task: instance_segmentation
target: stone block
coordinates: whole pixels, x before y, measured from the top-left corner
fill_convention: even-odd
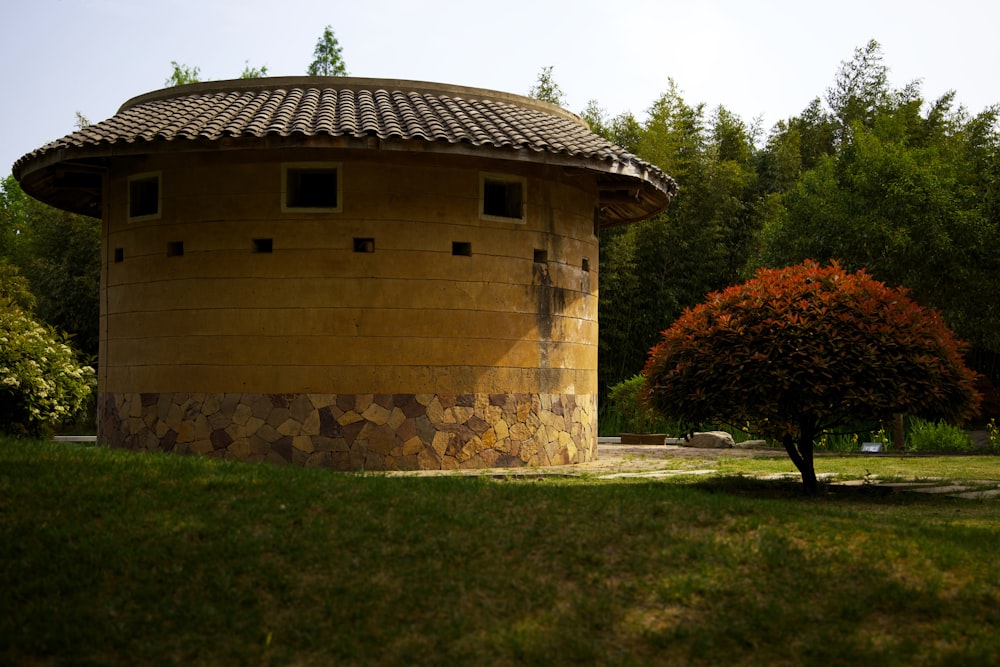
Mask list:
[[[429,444],[433,441],[436,431],[435,427],[431,423],[428,417],[426,415],[415,418],[414,422],[417,434],[425,444]]]
[[[392,454],[397,445],[395,432],[386,424],[372,428],[367,438],[369,451],[373,451],[386,456]]]
[[[265,424],[265,420],[255,417],[250,417],[244,426],[245,432],[249,435],[253,435]]]
[[[177,428],[177,443],[189,443],[193,441],[195,430],[193,421],[182,421]]]
[[[361,415],[367,420],[378,426],[381,426],[387,424],[392,413],[386,408],[377,403],[372,402]]]
[[[300,423],[304,423],[308,419],[309,415],[315,411],[311,401],[306,394],[300,394],[294,398],[289,406],[290,416]]]
[[[355,397],[355,402],[354,411],[361,414],[371,405],[374,399],[374,394],[357,394]]]
[[[315,451],[315,447],[312,438],[307,435],[298,435],[293,437],[292,441],[292,445],[294,449],[307,453],[311,453]]]
[[[203,415],[209,416],[219,412],[222,395],[213,393],[205,395],[204,400],[200,403],[199,410]]]
[[[319,411],[314,409],[308,415],[302,423],[302,428],[301,433],[304,435],[312,435],[310,436],[320,435],[321,431],[321,421]]]
[[[159,420],[164,421],[168,420],[171,408],[174,406],[173,398],[173,394],[167,393],[161,393],[158,398],[157,405],[157,416]]]
[[[398,431],[401,426],[407,419],[407,417],[401,408],[395,407],[392,410],[387,423],[394,431]]]
[[[329,467],[331,462],[332,457],[330,452],[322,452],[318,451],[309,455],[305,462],[305,467],[318,468],[322,468]]]
[[[352,411],[347,411],[335,420],[342,426],[345,426],[359,422],[364,421],[364,418],[356,412]]]
[[[212,443],[213,449],[225,449],[233,442],[233,438],[223,429],[217,429],[212,431],[210,438],[210,442]]]
[[[240,405],[243,399],[243,394],[239,393],[227,393],[222,396],[219,405],[219,411],[230,419],[235,412],[238,405]]]
[[[395,428],[396,435],[399,439],[404,442],[418,435],[416,425],[416,420],[412,418],[407,418]],[[390,428],[392,425],[392,419],[390,422]]]
[[[287,408],[281,407],[272,407],[266,418],[266,423],[275,428],[279,426],[290,418],[290,412]]]
[[[339,410],[343,412],[350,412],[355,410],[355,395],[351,394],[338,394],[336,397],[336,404]]]
[[[426,405],[426,415],[431,424],[439,424],[444,422],[444,410],[438,398],[436,397]]]
[[[248,439],[234,440],[227,448],[227,452],[236,460],[245,460],[251,455],[251,446]]]
[[[441,468],[441,463],[437,455],[433,449],[429,448],[423,448],[417,455],[417,460],[419,468],[423,470],[435,470]]]
[[[235,409],[231,420],[236,424],[245,425],[253,418],[252,409],[250,405],[241,402]]]
[[[308,397],[316,411],[336,404],[336,395],[330,394],[309,394]]]
[[[452,433],[440,431],[434,434],[431,446],[438,456],[439,460],[444,457],[454,436]]]
[[[207,416],[209,427],[212,431],[223,429],[230,424],[232,420],[228,417],[224,415],[220,410]]]
[[[302,424],[293,418],[289,417],[282,422],[276,429],[282,436],[295,436],[301,434]]]
[[[258,455],[262,456],[267,454],[270,450],[271,446],[269,442],[260,437],[255,435],[248,438],[250,454],[252,456]]]
[[[686,441],[686,446],[696,448],[723,449],[732,448],[734,445],[733,437],[728,433],[723,431],[711,431],[709,432],[696,432]]]
[[[273,443],[283,437],[276,429],[269,424],[266,423],[257,430],[256,435],[269,444]]]
[[[414,436],[404,442],[401,451],[403,457],[421,453],[426,447],[419,437]]]

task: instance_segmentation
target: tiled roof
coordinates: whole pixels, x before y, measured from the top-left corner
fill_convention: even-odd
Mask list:
[[[63,162],[103,159],[115,155],[152,152],[187,141],[203,144],[220,141],[323,137],[341,137],[353,145],[376,138],[384,142],[426,142],[439,151],[478,149],[546,154],[545,161],[602,172],[606,182],[601,185],[615,195],[609,205],[606,224],[618,224],[648,217],[663,209],[677,188],[673,180],[660,170],[591,132],[585,121],[564,110],[529,98],[478,89],[406,81],[304,77],[211,82],[165,89],[129,100],[112,118],[81,129],[20,158],[14,166],[14,175],[26,186],[24,175]]]

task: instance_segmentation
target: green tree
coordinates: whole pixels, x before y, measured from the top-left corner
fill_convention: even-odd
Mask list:
[[[736,116],[721,107],[708,119],[703,105],[689,106],[672,80],[667,91],[652,105],[646,123],[639,125],[629,113],[610,121],[604,119],[595,103],[591,105],[591,122],[601,128],[609,139],[626,147],[678,179],[681,189],[666,212],[651,220],[602,233],[599,359],[599,384],[601,392],[639,372],[662,327],[677,318],[685,308],[699,303],[708,292],[721,288],[737,280],[756,241],[759,212],[753,204],[756,158],[750,129]]]
[[[331,27],[327,25],[317,42],[314,51],[314,59],[307,69],[307,76],[347,76],[346,66],[342,54],[342,49]]]
[[[36,436],[57,423],[72,420],[86,404],[94,388],[94,370],[78,362],[75,353],[63,336],[54,329],[39,322],[27,308],[31,301],[30,294],[25,291],[25,284],[12,265],[0,259],[0,431]]]
[[[175,61],[171,61],[172,73],[166,80],[164,85],[168,87],[182,85],[199,82],[200,69],[196,66],[192,67],[182,65]]]
[[[926,115],[921,115],[922,101],[909,90],[879,99],[890,99],[872,119],[854,121],[849,128],[850,143],[821,158],[782,194],[781,205],[772,212],[761,238],[761,265],[781,266],[812,258],[822,260],[835,259],[851,270],[864,267],[881,280],[909,287],[920,301],[942,310],[948,322],[976,347],[1000,352],[1000,320],[997,313],[1000,225],[989,194],[998,182],[991,172],[997,162],[996,110],[989,110],[972,119],[950,109],[950,95],[931,104]]]
[[[0,255],[18,268],[27,279],[37,304],[34,314],[56,329],[68,333],[79,350],[89,357],[96,357],[98,351],[99,327],[100,253],[100,220],[55,209],[27,196],[13,177],[9,175],[0,185]]]
[[[266,77],[268,70],[267,66],[256,67],[252,67],[249,65],[249,61],[245,61],[244,69],[242,71],[239,78],[244,79],[259,78]]]
[[[750,281],[710,295],[703,304],[688,310],[666,330],[660,343],[651,351],[646,369],[648,405],[666,417],[683,420],[693,427],[722,422],[739,426],[782,443],[801,475],[806,491],[814,494],[817,484],[813,462],[814,441],[829,429],[885,421],[898,412],[958,422],[974,415],[979,399],[974,387],[975,374],[963,364],[961,346],[935,311],[923,308],[908,298],[904,289],[891,289],[862,272],[849,273],[836,265],[824,268],[811,261],[782,270],[762,270]]]
[[[565,94],[552,76],[553,65],[543,67],[539,74],[536,82],[529,91],[529,96],[535,99],[553,104],[561,107],[565,105]]]

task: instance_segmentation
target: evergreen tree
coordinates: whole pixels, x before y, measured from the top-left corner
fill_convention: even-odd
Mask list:
[[[307,69],[307,76],[347,76],[346,66],[342,54],[342,49],[331,27],[327,25],[317,42],[314,51],[314,59]]]

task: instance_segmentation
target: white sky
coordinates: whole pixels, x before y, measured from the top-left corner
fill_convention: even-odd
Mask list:
[[[8,174],[12,163],[22,155],[74,130],[75,111],[95,122],[108,118],[130,97],[161,88],[171,72],[170,61],[199,67],[203,80],[236,78],[245,65],[266,65],[271,76],[304,75],[318,37],[328,23],[335,31],[351,76],[423,80],[527,94],[542,67],[552,65],[554,78],[566,94],[568,110],[580,113],[593,98],[612,115],[629,110],[641,118],[673,78],[688,104],[724,105],[748,122],[762,115],[764,129],[803,110],[814,97],[824,96],[840,64],[873,38],[881,42],[894,88],[920,78],[925,99],[932,100],[954,88],[959,102],[975,113],[1000,101],[1000,38],[1000,4],[981,0],[832,0],[821,4],[804,0],[586,0],[564,1],[548,0],[231,0],[0,0],[0,174]]]

